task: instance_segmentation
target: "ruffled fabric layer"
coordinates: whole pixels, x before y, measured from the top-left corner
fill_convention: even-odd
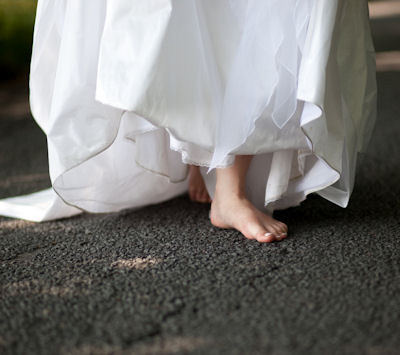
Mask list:
[[[0,214],[39,221],[69,216],[81,212],[111,212],[160,202],[186,192],[187,164],[200,165],[209,193],[213,197],[215,182],[215,168],[231,165],[236,154],[255,154],[248,175],[248,194],[253,203],[270,211],[298,205],[312,191],[342,207],[346,207],[353,188],[357,156],[368,144],[375,121],[376,106],[375,57],[369,29],[367,4],[362,0],[273,0],[266,2],[254,0],[147,0],[97,1],[96,6],[77,0],[61,1],[39,0],[37,14],[31,70],[31,106],[34,117],[48,137],[49,161],[52,189],[38,194],[0,201]]]

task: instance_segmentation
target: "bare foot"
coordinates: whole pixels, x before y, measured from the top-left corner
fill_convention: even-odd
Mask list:
[[[270,216],[260,211],[253,206],[248,199],[243,196],[232,194],[218,194],[217,191],[211,204],[210,220],[213,225],[220,228],[234,228],[240,231],[247,239],[254,239],[260,242],[266,242],[279,241],[287,237],[288,228],[285,224],[276,220]]]
[[[200,172],[200,167],[193,165],[189,165],[189,196],[192,201],[203,203],[210,203],[211,199],[208,193],[202,176]]]
[[[288,228],[285,224],[260,211],[246,198],[245,190],[246,175],[253,156],[249,155],[239,155],[235,157],[234,165],[226,168],[217,168],[217,180],[214,198],[212,202],[210,215],[211,223],[220,228],[234,228],[241,232],[247,239],[254,239],[260,242],[271,242],[275,240],[281,240],[287,237]]]

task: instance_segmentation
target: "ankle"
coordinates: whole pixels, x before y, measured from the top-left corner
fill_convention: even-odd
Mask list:
[[[224,199],[237,199],[239,200],[246,199],[246,195],[244,191],[244,189],[238,187],[226,186],[218,186],[218,183],[215,190],[215,197],[221,197]]]
[[[200,170],[199,166],[193,165],[189,165],[189,173],[192,174],[200,174]]]

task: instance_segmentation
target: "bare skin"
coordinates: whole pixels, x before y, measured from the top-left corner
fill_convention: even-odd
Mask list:
[[[190,199],[193,201],[203,203],[211,203],[211,199],[206,188],[205,184],[200,172],[200,167],[193,165],[189,165],[189,186],[188,190]]]
[[[234,228],[241,232],[246,238],[256,240],[259,242],[268,242],[279,241],[287,237],[288,228],[287,225],[262,212],[252,205],[245,195],[245,188],[247,171],[252,158],[252,156],[236,156],[234,165],[227,168],[217,169],[217,179],[215,195],[212,201],[210,216],[211,223],[215,226],[221,228]]]

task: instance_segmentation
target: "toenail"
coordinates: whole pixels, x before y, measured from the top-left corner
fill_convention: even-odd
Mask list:
[[[263,240],[266,238],[271,238],[271,237],[275,238],[276,236],[272,233],[265,233],[262,238],[263,238]],[[273,240],[272,238],[271,242]]]

